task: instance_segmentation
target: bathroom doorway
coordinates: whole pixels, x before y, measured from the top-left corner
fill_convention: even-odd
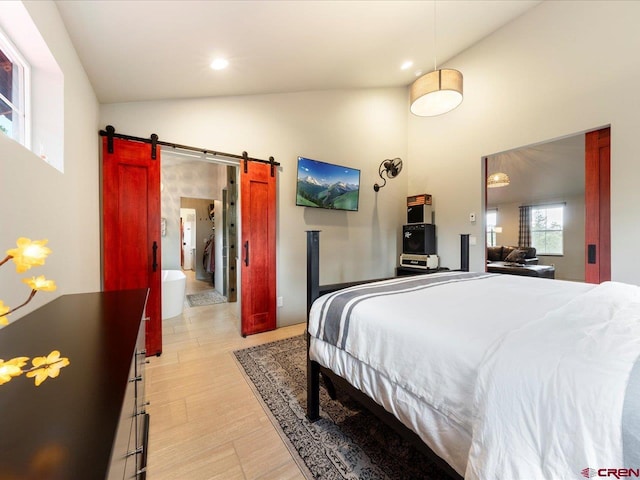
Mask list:
[[[196,280],[209,282],[214,287],[215,257],[215,236],[214,199],[208,199],[185,197],[180,197],[180,220],[182,227],[182,238],[181,253],[183,259],[182,270],[194,270]]]
[[[196,216],[196,211],[192,208],[186,208],[180,207],[180,214],[181,236],[181,266],[183,270],[195,270],[194,260],[196,255],[195,253],[196,245],[196,224],[195,220]]]
[[[236,224],[235,207],[229,212],[229,204],[235,205],[235,201],[225,201],[224,193],[228,188],[230,179],[235,182],[237,167],[215,162],[198,156],[178,154],[163,150],[161,169],[161,205],[163,221],[162,252],[163,268],[181,270],[187,275],[187,288],[193,281],[196,290],[210,289],[231,302],[236,302],[235,275],[228,270],[235,269],[234,256],[228,254],[229,244],[223,240],[227,222],[233,226]],[[229,169],[233,173],[229,177]],[[228,292],[234,292],[233,297]]]

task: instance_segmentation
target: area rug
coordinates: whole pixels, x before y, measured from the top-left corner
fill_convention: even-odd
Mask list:
[[[244,371],[249,382],[307,478],[327,480],[355,479],[424,480],[450,480],[449,476],[382,422],[340,391],[337,400],[331,400],[325,389],[321,387],[321,419],[314,423],[309,422],[305,415],[306,395],[306,343],[304,335],[235,351],[235,357]]]
[[[188,303],[190,307],[194,307],[203,306],[221,303],[225,303],[227,299],[216,291],[214,289],[209,291],[202,292],[195,294],[190,294],[186,295]]]

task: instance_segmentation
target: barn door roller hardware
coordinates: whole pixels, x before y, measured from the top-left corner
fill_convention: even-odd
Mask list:
[[[107,145],[108,153],[113,153],[114,146],[113,143],[113,138],[116,138],[152,144],[151,159],[157,159],[157,145],[165,146],[181,150],[194,151],[202,154],[241,160],[245,161],[245,173],[246,171],[246,162],[250,161],[271,164],[272,177],[274,174],[274,166],[280,166],[280,163],[274,161],[274,157],[269,157],[269,160],[254,158],[248,156],[246,151],[241,155],[209,150],[204,148],[188,146],[159,140],[157,134],[152,134],[149,139],[116,133],[114,126],[108,125],[105,129],[99,131],[99,136],[107,136]]]

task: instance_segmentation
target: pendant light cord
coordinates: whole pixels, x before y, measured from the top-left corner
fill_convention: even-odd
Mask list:
[[[434,0],[433,5],[433,34],[434,38],[433,42],[434,48],[434,71],[438,70],[437,69],[437,61],[436,57],[437,47],[436,23],[436,1],[438,0]]]

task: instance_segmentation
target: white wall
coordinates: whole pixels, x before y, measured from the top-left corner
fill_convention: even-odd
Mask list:
[[[457,265],[459,261],[459,233],[470,233],[478,238],[478,244],[470,249],[471,270],[483,270],[483,223],[469,223],[469,212],[483,212],[483,179],[481,156],[611,125],[611,169],[612,279],[640,285],[640,274],[634,261],[637,239],[640,235],[640,213],[637,208],[640,201],[640,164],[638,160],[637,134],[640,124],[637,107],[640,103],[640,62],[636,61],[640,43],[637,21],[640,16],[640,2],[592,1],[547,1],[449,62],[447,66],[461,70],[464,76],[464,102],[456,110],[441,117],[420,118],[409,115],[409,190],[425,190],[433,194],[439,232],[439,251],[444,265]]]
[[[366,278],[375,278],[393,275],[400,251],[401,226],[404,222],[408,178],[404,171],[376,194],[372,185],[379,181],[378,168],[383,159],[396,157],[407,158],[407,115],[406,90],[402,88],[330,91],[102,105],[100,111],[100,125],[112,124],[118,132],[143,137],[156,133],[161,140],[237,154],[247,151],[250,157],[267,159],[272,155],[281,165],[278,172],[277,295],[283,297],[284,306],[278,309],[278,326],[302,322],[306,315],[306,229],[321,229],[321,283],[331,283]],[[360,207],[358,212],[329,211],[295,206],[296,167],[298,155],[361,169]]]
[[[13,263],[4,265],[0,270],[0,299],[10,306],[15,306],[25,300],[30,291],[19,279],[36,275],[43,275],[56,281],[59,290],[51,293],[40,292],[30,304],[10,317],[15,320],[32,310],[62,294],[100,290],[100,232],[98,134],[98,103],[53,2],[27,2],[27,9],[64,74],[64,174],[57,170],[20,145],[0,133],[0,252],[15,247],[16,238],[23,236],[38,239],[47,238],[52,252],[44,267],[34,268],[20,275],[16,274]]]

